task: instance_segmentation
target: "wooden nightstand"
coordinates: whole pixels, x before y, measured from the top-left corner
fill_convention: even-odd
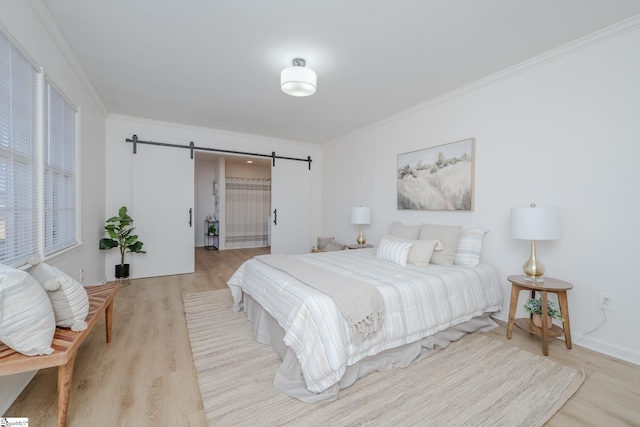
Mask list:
[[[566,291],[572,289],[573,285],[564,281],[546,277],[545,276],[544,281],[533,281],[525,279],[525,275],[512,275],[507,278],[512,285],[507,333],[507,339],[511,338],[514,325],[526,332],[542,337],[542,347],[544,356],[548,355],[548,338],[564,335],[567,349],[571,349],[572,345],[571,341],[569,311]],[[561,314],[563,318],[563,328],[553,324],[551,329],[545,328],[539,328],[534,325],[530,318],[523,318],[515,319],[515,315],[520,292],[524,290],[531,291],[531,298],[535,298],[536,291],[541,294],[541,302],[543,308],[547,307],[547,292],[557,293]],[[542,309],[542,324],[545,325],[548,317],[547,310]]]

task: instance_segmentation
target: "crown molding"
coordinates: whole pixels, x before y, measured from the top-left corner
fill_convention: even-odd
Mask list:
[[[640,14],[638,14],[612,25],[541,54],[479,80],[456,89],[393,115],[387,118],[327,142],[326,145],[331,145],[347,138],[352,137],[428,109],[434,106],[466,94],[508,79],[521,73],[526,72],[603,42],[640,28]]]
[[[86,71],[77,58],[74,52],[47,7],[42,0],[27,0],[27,2],[56,46],[63,57],[74,73],[96,104],[104,117],[108,115],[109,111],[94,86]]]
[[[165,127],[181,129],[188,131],[200,132],[218,137],[223,137],[252,139],[256,141],[272,142],[289,145],[293,147],[307,147],[316,150],[320,150],[320,145],[313,143],[279,138],[256,134],[238,132],[221,129],[200,126],[183,123],[163,121],[161,120],[135,116],[114,113],[110,113],[106,118],[108,120],[112,119],[115,120],[161,127]]]

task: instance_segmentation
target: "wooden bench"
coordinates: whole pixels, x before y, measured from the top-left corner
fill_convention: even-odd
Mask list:
[[[106,343],[111,342],[111,333],[113,306],[114,298],[119,289],[118,282],[101,286],[86,287],[90,306],[86,321],[88,325],[86,330],[79,332],[74,332],[69,329],[57,328],[51,345],[55,352],[48,355],[34,356],[25,356],[0,343],[0,376],[25,372],[58,366],[58,374],[57,426],[62,427],[66,425],[69,397],[75,359],[78,350],[93,328],[101,314],[105,313],[106,333]]]

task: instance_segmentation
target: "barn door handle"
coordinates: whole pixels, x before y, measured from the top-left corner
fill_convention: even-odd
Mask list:
[[[189,211],[189,227],[192,227],[192,208],[190,208]]]
[[[277,209],[274,209],[273,214],[274,212],[274,217],[273,224],[276,225],[277,225]]]

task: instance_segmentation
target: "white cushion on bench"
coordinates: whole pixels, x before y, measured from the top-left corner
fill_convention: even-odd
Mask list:
[[[8,268],[4,265],[0,270],[0,340],[9,347],[18,352],[28,356],[50,354],[54,351],[51,345],[56,327],[54,314],[51,303],[46,293],[36,280],[27,273],[23,271]]]
[[[86,319],[89,311],[89,301],[86,290],[81,284],[57,268],[44,263],[41,263],[31,271],[32,276],[41,284],[46,291],[53,307],[57,326],[62,327],[69,327],[74,331],[84,331],[87,327]]]

